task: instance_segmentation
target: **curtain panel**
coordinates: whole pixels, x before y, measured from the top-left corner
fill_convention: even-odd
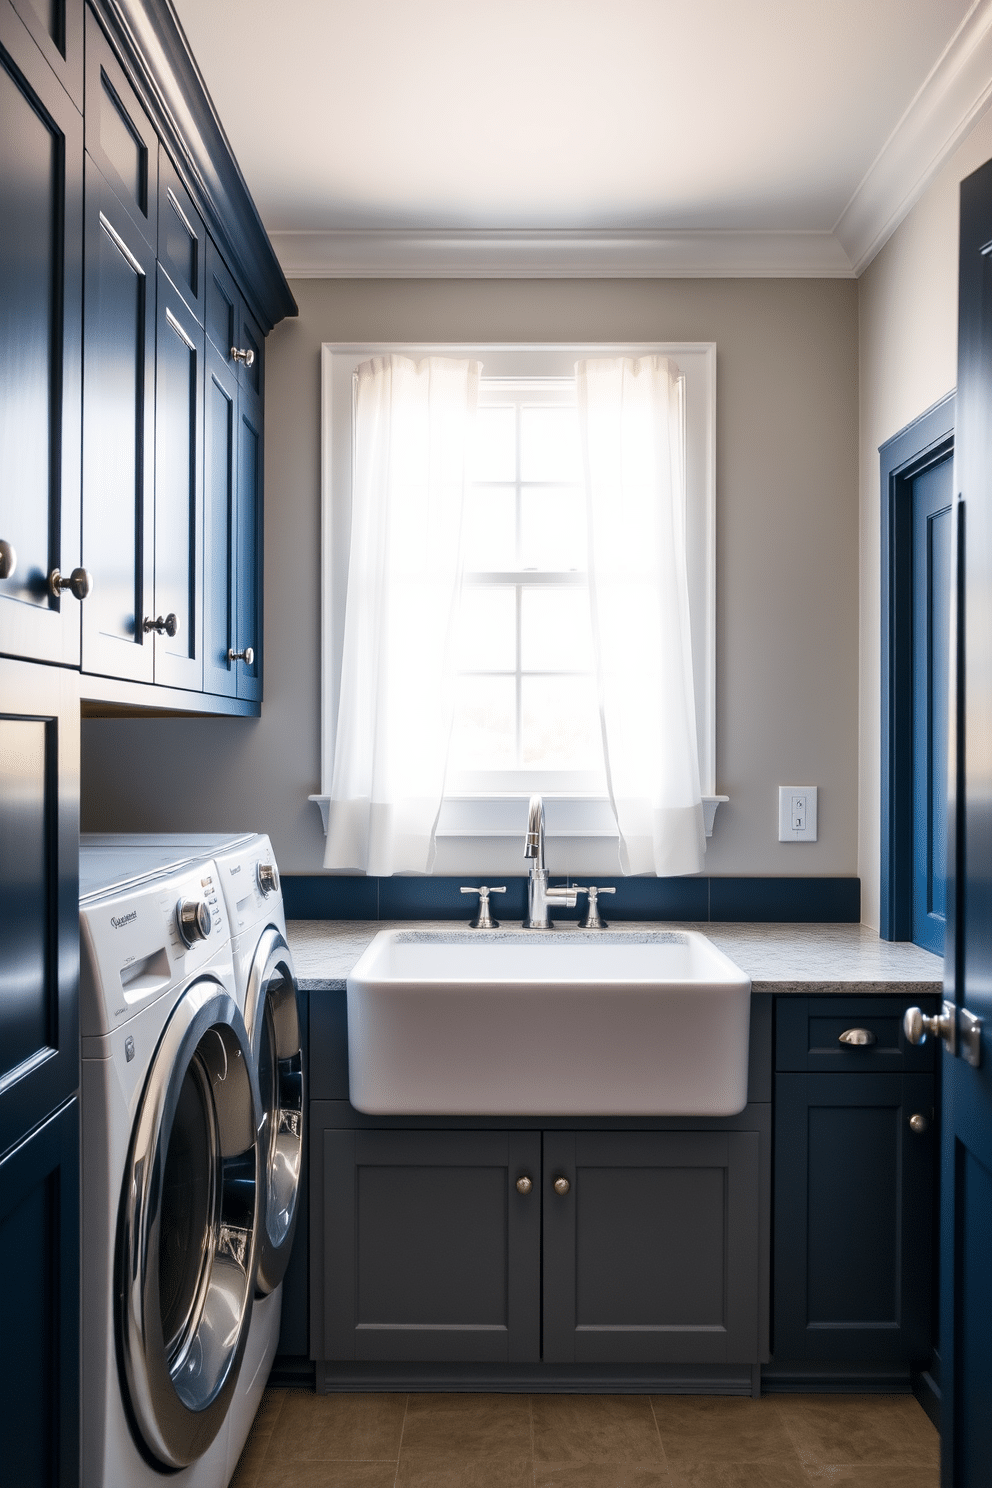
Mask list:
[[[453,698],[452,635],[460,584],[460,544],[469,430],[477,401],[481,363],[432,356],[418,363],[395,354],[364,362],[356,371],[353,500],[339,708],[333,763],[324,867],[379,876],[408,872],[429,873],[434,857],[434,836],[443,793]]]
[[[609,794],[619,831],[621,868],[626,874],[688,875],[702,870],[705,842],[696,736],[686,551],[684,384],[675,365],[663,356],[580,360],[576,365],[577,393],[587,492],[590,594],[600,713]]]

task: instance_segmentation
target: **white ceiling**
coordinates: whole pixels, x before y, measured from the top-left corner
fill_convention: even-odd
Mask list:
[[[400,254],[454,263],[482,252],[560,257],[572,243],[580,254],[651,264],[677,273],[679,256],[717,273],[726,253],[771,260],[779,257],[781,272],[859,272],[987,101],[992,85],[992,0],[586,0],[277,0],[175,0],[177,11],[266,227],[289,272],[354,272],[386,272]]]

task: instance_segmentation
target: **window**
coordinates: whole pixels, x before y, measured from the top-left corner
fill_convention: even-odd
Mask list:
[[[353,373],[369,357],[396,351],[417,361],[431,355],[478,358],[483,363],[472,487],[465,516],[459,693],[444,807],[439,821],[436,872],[515,871],[517,852],[501,855],[495,846],[505,836],[518,847],[520,801],[536,789],[545,793],[550,837],[573,837],[580,859],[573,866],[587,872],[615,871],[615,828],[606,795],[593,671],[585,569],[585,512],[575,410],[574,363],[582,357],[664,354],[676,362],[686,381],[686,501],[693,664],[701,788],[707,797],[714,791],[714,639],[715,347],[711,344],[525,347],[462,345],[329,345],[323,347],[323,790],[328,788],[336,723],[350,531]]]

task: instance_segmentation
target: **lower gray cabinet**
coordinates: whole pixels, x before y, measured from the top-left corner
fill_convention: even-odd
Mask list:
[[[669,1132],[547,1132],[544,1137],[544,1359],[556,1363],[754,1363],[759,1359],[759,1133],[743,1131]],[[569,1187],[564,1194],[554,1187],[563,1178]]]
[[[311,1344],[316,1358],[348,1360],[531,1362],[539,1358],[540,1290],[540,1135],[532,1132],[312,1130],[311,1135]],[[516,1180],[529,1178],[533,1187],[520,1193]]]
[[[317,1360],[576,1364],[755,1363],[759,1352],[760,1133],[753,1131],[489,1131],[339,1130],[311,1130],[311,1352]]]

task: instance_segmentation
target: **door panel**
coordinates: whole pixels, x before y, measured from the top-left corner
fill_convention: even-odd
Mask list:
[[[155,260],[141,235],[93,163],[87,159],[86,350],[83,456],[83,562],[93,575],[93,591],[83,608],[83,670],[147,682],[153,677],[154,647],[142,624],[153,610],[155,297]]]
[[[959,285],[958,386],[955,479],[959,497],[955,505],[951,732],[949,745],[951,790],[945,996],[955,1004],[960,1028],[964,1010],[982,1020],[977,1066],[965,1060],[960,1040],[956,1053],[943,1056],[943,1135],[941,1191],[941,1294],[942,1480],[947,1488],[975,1488],[987,1481],[990,1436],[988,1402],[992,1395],[992,1347],[986,1310],[990,1284],[989,1234],[992,1161],[992,731],[988,724],[992,682],[992,472],[992,163],[962,182]]]
[[[6,1345],[0,1352],[0,1391],[5,1421],[12,1424],[4,1433],[3,1458],[4,1482],[23,1488],[69,1488],[79,1482],[79,1141],[78,1102],[72,1099],[0,1162],[0,1267],[4,1276],[15,1281],[0,1292],[0,1334]]]
[[[79,563],[80,350],[82,294],[82,128],[78,113],[35,48],[17,17],[4,7],[0,11],[0,209],[0,236],[0,538],[11,545],[17,557],[12,574],[0,582],[0,652],[42,660],[79,664],[79,601],[50,595],[49,576],[55,567],[70,573]]]
[[[536,1361],[539,1353],[540,1217],[538,1186],[540,1139],[536,1133],[434,1132],[325,1130],[312,1136],[312,1167],[320,1187],[313,1192],[312,1262],[327,1279],[320,1316],[313,1317],[312,1345],[324,1359],[523,1362]],[[517,1191],[515,1181],[526,1172],[534,1186],[526,1195]]]
[[[159,151],[159,190],[158,259],[174,286],[178,289],[200,325],[204,323],[206,272],[206,236],[203,222],[164,147]]]
[[[78,1089],[78,676],[72,672],[0,660],[0,937],[0,1152],[5,1150]]]
[[[236,662],[238,698],[260,700],[262,693],[262,478],[262,407],[260,398],[254,396],[242,386],[239,399],[239,436],[236,496],[236,548],[235,581],[236,603],[236,651],[253,650],[252,660],[241,659]]]
[[[157,633],[154,640],[156,683],[194,690],[202,688],[203,498],[203,384],[204,334],[194,315],[160,266],[158,272],[155,459],[155,574],[154,607],[156,617],[176,617],[177,634]]]
[[[549,1362],[757,1362],[758,1355],[759,1134],[755,1132],[657,1133],[544,1133],[544,1359]],[[560,1196],[553,1184],[564,1177],[569,1191]]]
[[[78,110],[83,108],[83,0],[11,0],[29,30],[46,61]]]
[[[953,493],[953,464],[949,457],[914,479],[912,490],[913,518],[913,760],[914,766],[913,941],[938,955],[943,955],[946,913],[947,707],[949,680],[951,517]]]
[[[229,659],[228,652],[235,647],[235,503],[238,475],[238,383],[229,361],[208,340],[206,354],[206,381],[204,415],[205,462],[204,521],[204,691],[229,696],[237,696],[238,665]]]
[[[86,9],[86,60],[85,143],[87,152],[128,211],[154,255],[157,245],[158,187],[158,136],[91,9]]]

